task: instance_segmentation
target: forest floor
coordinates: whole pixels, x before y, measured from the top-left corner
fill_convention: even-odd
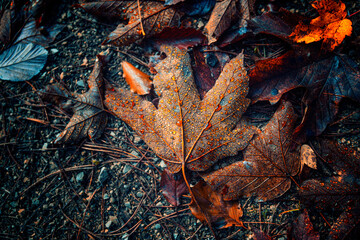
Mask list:
[[[148,69],[135,61],[133,56],[147,63],[142,46],[135,44],[119,48],[100,45],[115,26],[98,22],[95,18],[81,10],[73,7],[68,2],[62,5],[57,22],[66,26],[50,46],[47,64],[41,72],[29,82],[16,82],[0,81],[0,239],[168,239],[213,239],[213,235],[207,226],[194,217],[186,205],[191,200],[184,198],[182,206],[174,207],[167,202],[160,191],[160,175],[165,165],[126,124],[112,115],[102,137],[94,142],[87,140],[79,144],[59,146],[51,143],[65,126],[71,116],[52,107],[44,106],[37,91],[56,81],[63,81],[70,90],[79,93],[87,91],[86,81],[92,70],[97,54],[108,49],[111,53],[111,59],[105,70],[105,78],[124,86],[120,61],[127,60],[145,72],[149,73]],[[280,199],[258,204],[252,198],[239,201],[244,209],[244,228],[233,227],[223,230],[216,230],[220,239],[252,239],[253,233],[245,228],[253,227],[261,229],[276,239],[285,240],[288,226],[299,214],[301,207],[294,187]],[[360,105],[350,100],[344,100],[340,107],[340,111],[336,119],[337,123],[327,129],[324,133],[341,142],[360,151]],[[325,212],[323,216],[310,212],[311,220],[324,239],[330,229],[324,219],[332,223],[337,217],[337,213]],[[358,17],[351,37],[345,44],[359,39],[360,29],[360,22]],[[360,65],[360,59],[356,50],[344,45],[344,51]],[[309,10],[300,3],[289,8],[296,8],[303,14]],[[355,1],[345,1],[351,13],[356,10]],[[257,12],[261,12],[264,7],[259,4]]]

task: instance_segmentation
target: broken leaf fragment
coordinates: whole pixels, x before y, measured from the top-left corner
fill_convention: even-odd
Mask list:
[[[98,55],[92,72],[88,80],[89,90],[85,93],[77,96],[74,102],[73,109],[74,113],[66,127],[55,140],[54,143],[57,144],[68,142],[78,142],[87,137],[88,137],[92,140],[100,137],[107,123],[107,113],[103,109],[103,103],[102,99],[104,91],[104,81],[102,72],[102,68],[106,61],[106,57],[102,55]]]
[[[141,71],[135,67],[130,63],[124,60],[121,64],[123,68],[123,76],[130,87],[131,91],[140,95],[145,95],[150,93],[152,82],[149,75]]]
[[[194,81],[189,54],[184,50],[168,47],[162,47],[167,57],[156,66],[157,74],[153,81],[155,91],[160,98],[157,108],[150,102],[124,89],[115,89],[111,86],[107,86],[105,100],[106,107],[130,126],[160,158],[164,160],[172,173],[178,172],[184,166],[193,171],[203,171],[209,168],[218,160],[227,156],[233,156],[246,147],[254,133],[254,128],[247,126],[240,121],[242,116],[250,102],[246,97],[248,90],[248,79],[243,64],[243,53],[239,55],[226,64],[214,86],[201,100]]]
[[[300,22],[289,37],[293,38],[293,40],[299,43],[305,42],[306,44],[323,40],[322,47],[332,52],[336,46],[337,46],[344,40],[345,36],[350,36],[352,31],[352,22],[348,19],[346,19],[346,15],[345,4],[340,1],[332,0],[319,0],[313,2],[312,6],[318,11],[319,15],[317,18],[311,20],[310,24],[305,24],[304,22]]]
[[[224,201],[222,195],[212,190],[210,186],[203,181],[199,181],[194,187],[190,188],[196,201],[193,198],[189,206],[189,207],[193,215],[203,222],[208,220],[214,227],[218,229],[222,228],[226,228],[234,226],[244,227],[243,222],[239,220],[243,215],[243,211],[238,202],[232,201]]]

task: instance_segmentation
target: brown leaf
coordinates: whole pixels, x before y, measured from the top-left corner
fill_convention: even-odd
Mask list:
[[[320,238],[320,234],[314,230],[313,225],[310,220],[307,210],[305,209],[303,213],[301,213],[293,223],[292,225],[290,234],[288,235],[288,239],[291,240],[319,240]]]
[[[232,22],[238,18],[238,15],[236,5],[236,0],[223,0],[225,1],[217,2],[212,12],[209,20],[205,27],[205,34],[207,35],[209,43],[210,44],[216,41],[223,32],[230,27]]]
[[[123,68],[123,76],[130,87],[131,91],[140,95],[145,95],[150,93],[152,82],[149,75],[143,72],[136,68],[131,64],[129,62],[123,61],[121,64]]]
[[[313,2],[312,5],[319,13],[319,17],[311,20],[310,24],[305,24],[304,22],[300,22],[289,37],[294,39],[297,43],[305,42],[306,44],[323,40],[322,44],[323,48],[331,51],[342,42],[345,36],[350,36],[352,31],[352,22],[348,19],[346,19],[346,15],[345,4],[340,1],[332,0],[319,0]]]
[[[289,102],[282,102],[277,111],[261,133],[251,141],[249,146],[244,151],[244,160],[235,163],[211,173],[204,178],[207,183],[216,191],[222,193],[225,200],[233,200],[242,197],[248,197],[255,195],[259,201],[266,201],[271,200],[282,195],[290,188],[291,178],[299,172],[300,164],[298,153],[290,151],[291,139],[291,135],[297,118],[291,105]]]
[[[248,80],[243,64],[243,54],[238,55],[227,64],[211,90],[205,95],[204,99],[200,100],[191,69],[190,58],[186,51],[168,47],[163,47],[167,57],[155,67],[158,73],[154,78],[153,82],[155,90],[160,98],[158,108],[148,101],[124,89],[114,89],[110,86],[107,87],[105,105],[117,116],[127,123],[145,142],[157,155],[167,163],[169,169],[172,173],[177,172],[182,168],[184,172],[186,167],[193,171],[202,171],[207,169],[217,161],[222,158],[235,155],[239,151],[245,148],[253,135],[254,129],[239,123],[237,128],[234,128],[250,102],[246,97],[248,89]]]
[[[102,73],[102,68],[105,62],[105,56],[101,55],[98,55],[92,72],[88,80],[89,90],[85,93],[77,96],[73,108],[74,114],[65,128],[55,140],[54,143],[58,144],[67,142],[71,143],[74,142],[78,142],[87,137],[88,137],[92,140],[100,137],[107,123],[107,114],[103,110],[103,105],[102,98],[104,89],[104,81]]]
[[[232,201],[224,201],[221,195],[212,190],[210,186],[203,181],[199,181],[195,186],[191,188],[193,195],[196,200],[196,202],[193,198],[189,206],[189,207],[193,215],[203,222],[207,221],[207,220],[217,228],[227,228],[235,225],[236,226],[243,227],[243,223],[239,218],[243,216],[243,212],[238,202]]]
[[[174,9],[168,6],[164,6],[162,3],[154,1],[141,1],[140,7],[141,11],[141,17],[139,17],[139,10],[137,5],[137,1],[132,1],[135,3],[125,10],[130,17],[130,19],[126,27],[121,24],[111,33],[103,43],[104,44],[111,44],[119,46],[126,45],[135,42],[144,38],[152,36],[160,32],[167,27],[174,27],[179,25],[181,14]]]
[[[179,206],[180,204],[180,199],[182,195],[188,192],[187,186],[185,181],[182,175],[178,173],[172,173],[170,172],[166,169],[165,168],[161,175],[160,187],[162,191],[162,193],[168,202],[174,206]]]

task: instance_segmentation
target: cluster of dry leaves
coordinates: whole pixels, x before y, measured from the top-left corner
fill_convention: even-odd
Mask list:
[[[356,151],[342,147],[335,142],[318,138],[309,145],[309,139],[320,135],[335,118],[341,98],[348,97],[360,102],[360,79],[355,64],[345,56],[333,53],[352,31],[352,22],[347,17],[345,6],[341,1],[329,0],[317,0],[312,4],[319,16],[312,19],[280,8],[254,17],[254,1],[234,0],[212,1],[137,1],[128,1],[88,1],[75,5],[104,20],[120,20],[126,24],[121,23],[102,43],[121,46],[133,43],[146,42],[157,54],[151,55],[149,67],[153,77],[138,70],[128,62],[122,62],[124,76],[132,91],[116,87],[104,80],[102,71],[107,61],[107,55],[99,55],[89,80],[89,91],[84,94],[77,95],[64,91],[61,86],[49,86],[43,91],[44,98],[56,96],[57,103],[63,108],[70,107],[69,98],[72,98],[74,115],[55,143],[78,142],[86,137],[94,140],[100,136],[106,124],[108,111],[129,125],[167,166],[162,175],[161,186],[165,198],[174,206],[180,205],[183,194],[192,197],[189,207],[193,215],[207,224],[214,233],[213,227],[222,228],[233,226],[244,226],[241,218],[244,213],[237,200],[241,198],[255,197],[257,201],[269,201],[280,197],[294,185],[302,202],[320,209],[330,204],[341,203],[343,212],[331,228],[329,235],[331,239],[348,234],[359,222],[359,159]],[[276,57],[258,60],[249,70],[244,67],[244,53],[239,53],[232,59],[220,49],[233,47],[245,40],[260,34],[281,40],[289,48]],[[277,109],[265,126],[259,128],[243,116],[250,105],[265,100],[278,105]],[[289,232],[289,239],[305,234],[312,239],[319,239],[319,234],[313,230],[306,209]],[[201,32],[185,19],[210,13],[210,18]],[[290,90],[304,86],[307,91],[301,95],[301,110],[287,94]],[[331,174],[309,180],[309,171],[317,171],[317,162],[331,170]],[[223,158],[231,159],[233,163],[217,170],[212,167]],[[264,234],[254,230],[257,236]],[[201,181],[193,182],[200,177]]]

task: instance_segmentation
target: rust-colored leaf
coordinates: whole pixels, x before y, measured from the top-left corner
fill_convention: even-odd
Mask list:
[[[133,1],[134,3],[130,8],[125,9],[126,13],[129,17],[129,22],[125,27],[121,24],[111,33],[103,43],[104,44],[111,44],[119,46],[126,45],[135,42],[144,38],[145,36],[148,37],[152,36],[160,32],[167,27],[174,27],[179,25],[179,21],[182,14],[178,12],[174,9],[168,6],[164,6],[162,3],[154,1],[140,1],[140,15],[139,10],[137,3],[137,1]]]
[[[137,4],[137,0],[132,0],[134,1],[101,1],[85,2],[73,5],[76,7],[79,7],[84,9],[87,12],[101,19],[112,20],[121,20],[128,19],[128,17],[126,13],[132,11],[136,10]]]
[[[168,202],[174,206],[179,206],[180,204],[180,199],[182,195],[188,192],[187,186],[183,177],[180,173],[171,173],[166,169],[165,168],[161,175],[160,187],[162,191],[162,193]]]
[[[238,202],[232,201],[224,201],[220,194],[212,190],[210,186],[203,181],[199,181],[195,186],[191,188],[193,195],[196,199],[196,202],[193,198],[189,206],[191,211],[193,215],[203,222],[207,221],[207,220],[217,228],[227,228],[232,226],[236,226],[243,227],[243,223],[239,218],[243,216],[243,212]]]
[[[305,42],[306,44],[323,40],[323,48],[331,51],[342,42],[345,36],[350,36],[352,31],[352,22],[348,19],[346,19],[346,15],[345,4],[340,1],[332,0],[320,0],[312,2],[312,6],[319,12],[319,17],[311,20],[310,24],[305,24],[304,22],[300,22],[289,37],[292,37],[297,43]]]
[[[268,234],[261,230],[256,228],[252,228],[251,230],[253,231],[254,235],[254,240],[273,240],[273,238],[268,235]]]
[[[67,142],[71,143],[80,141],[85,138],[96,139],[102,134],[107,122],[107,114],[103,110],[103,105],[102,98],[104,91],[104,81],[102,73],[102,68],[105,62],[105,56],[101,55],[98,55],[92,72],[88,80],[89,90],[85,93],[77,96],[74,102],[73,110],[74,114],[65,128],[55,140],[54,143],[58,144]]]
[[[310,220],[307,210],[305,209],[303,213],[301,213],[293,223],[291,229],[290,234],[288,234],[288,239],[291,240],[319,240],[320,238],[320,234],[314,230],[313,225]]]
[[[160,98],[157,108],[150,102],[124,89],[114,89],[108,85],[106,92],[105,101],[107,108],[133,128],[137,133],[154,152],[167,163],[169,170],[174,173],[187,168],[193,171],[202,171],[207,169],[220,159],[225,157],[234,155],[247,146],[253,135],[254,129],[239,122],[250,101],[246,97],[248,90],[248,78],[243,67],[243,54],[238,55],[227,64],[213,87],[205,96],[203,100],[200,99],[194,80],[189,56],[186,51],[168,47],[163,48],[167,57],[156,66],[157,74],[154,78],[153,82],[155,90]],[[237,122],[239,125],[235,128]]]
[[[297,118],[291,105],[289,102],[283,102],[278,109],[272,118],[261,133],[251,141],[249,146],[244,151],[244,160],[235,163],[211,173],[204,178],[214,190],[223,194],[225,200],[233,200],[242,197],[249,197],[255,195],[259,201],[267,201],[280,196],[286,192],[290,187],[291,181],[291,177],[297,174],[300,168],[299,153],[290,151],[291,139],[291,135]]]
[[[123,68],[123,76],[130,87],[131,91],[140,95],[145,95],[150,93],[152,82],[149,75],[141,71],[135,67],[130,63],[125,61],[124,60],[121,64]]]
[[[223,32],[230,27],[232,22],[238,18],[238,15],[236,5],[236,0],[223,0],[225,1],[218,2],[216,3],[209,20],[205,27],[206,34],[208,38],[209,44],[210,44],[216,41]]]

